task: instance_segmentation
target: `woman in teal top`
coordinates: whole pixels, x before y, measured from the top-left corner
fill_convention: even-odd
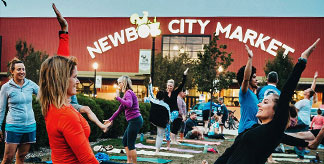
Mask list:
[[[2,163],[12,163],[13,158],[16,153],[16,163],[23,163],[24,159],[30,148],[31,143],[36,143],[36,122],[34,117],[34,113],[32,107],[32,94],[37,94],[39,88],[36,83],[32,81],[25,78],[26,74],[25,69],[23,62],[16,58],[11,61],[10,66],[10,71],[12,79],[3,85],[0,92],[0,124],[1,126],[4,119],[7,104],[9,109],[6,119],[5,131],[6,135],[5,140],[5,148],[4,155]],[[0,131],[0,136],[3,140],[3,133],[4,132]]]

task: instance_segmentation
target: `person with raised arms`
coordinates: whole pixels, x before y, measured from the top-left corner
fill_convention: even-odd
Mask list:
[[[54,3],[53,2],[52,7],[56,15],[61,28],[61,31],[59,31],[59,45],[57,53],[58,55],[67,57],[70,56],[69,45],[68,22],[67,24],[67,22],[60,12],[59,12]],[[75,109],[81,113],[85,113],[91,121],[95,123],[104,133],[107,132],[110,125],[111,124],[103,124],[92,111],[88,106],[83,106],[78,104],[77,98],[76,95],[72,95],[74,96],[71,96],[71,103]]]
[[[282,90],[280,97],[276,94],[271,94],[265,97],[262,102],[258,104],[258,110],[256,116],[263,123],[260,125],[256,124],[246,130],[238,135],[235,140],[232,146],[227,149],[214,163],[218,164],[228,163],[226,164],[237,163],[258,164],[265,163],[267,159],[275,148],[282,140],[284,132],[288,125],[289,115],[289,104],[291,100],[301,75],[306,66],[307,60],[309,56],[312,52],[316,46],[320,39],[317,39],[316,42],[303,52]],[[252,51],[246,46],[249,58],[253,57]],[[245,77],[244,80],[248,81],[249,77]]]
[[[180,129],[181,123],[182,122],[184,118],[179,114],[179,110],[177,102],[177,99],[178,95],[183,88],[186,80],[187,75],[189,68],[188,68],[184,71],[183,76],[182,83],[179,85],[177,89],[174,89],[175,86],[174,81],[173,79],[168,80],[167,83],[167,90],[168,91],[164,92],[164,101],[169,105],[171,112],[171,120],[173,120],[173,122],[171,124],[171,134],[170,136],[171,140],[171,144],[179,144],[179,142],[177,142],[177,134]]]
[[[170,127],[170,119],[171,117],[169,105],[167,104],[163,101],[164,97],[163,95],[163,91],[158,91],[155,99],[154,96],[152,88],[151,77],[149,83],[148,87],[149,93],[149,97],[148,97],[151,104],[149,120],[153,125],[157,127],[157,134],[155,148],[156,146],[156,154],[158,154],[160,150],[163,140],[163,134],[164,134],[167,127]],[[167,147],[169,150],[170,146],[170,131],[168,131],[166,135]]]

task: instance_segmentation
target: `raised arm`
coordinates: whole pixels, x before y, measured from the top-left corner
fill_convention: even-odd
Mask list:
[[[179,86],[175,91],[175,94],[178,95],[179,93],[183,88],[186,81],[186,79],[188,72],[189,68],[187,68],[184,72],[182,82]]]
[[[53,2],[52,7],[57,17],[57,19],[61,27],[61,31],[69,32],[68,31],[68,24],[64,17],[63,17],[59,11],[56,7],[54,3]]]
[[[317,78],[318,76],[318,72],[316,71],[314,75],[313,81],[311,87],[311,89],[315,91],[316,83]]]
[[[272,121],[274,123],[275,129],[279,130],[279,132],[284,130],[286,126],[288,120],[289,110],[289,104],[292,98],[292,96],[297,85],[301,75],[306,66],[307,59],[311,53],[314,49],[319,40],[319,38],[317,41],[304,52],[302,54],[294,68],[288,79],[285,84],[281,93],[276,111],[276,112]]]
[[[58,49],[57,54],[63,56],[68,56],[70,55],[69,48],[69,41],[68,28],[68,24],[67,22],[61,14],[56,7],[54,3],[53,2],[52,6],[55,13],[57,17],[57,19],[60,25],[61,29],[61,31],[59,33],[59,45]]]
[[[252,71],[252,63],[253,53],[246,44],[245,47],[245,48],[248,54],[248,60],[245,68],[243,80],[241,87],[242,92],[245,93],[248,91],[249,84],[250,78]]]
[[[151,78],[150,76],[148,88],[149,92],[149,97],[150,101],[152,99],[154,99],[153,89],[152,84],[151,80],[152,82]]]

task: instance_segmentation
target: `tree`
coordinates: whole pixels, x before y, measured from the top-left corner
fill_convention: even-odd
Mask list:
[[[155,58],[155,63],[154,68],[155,72],[154,77],[154,86],[158,87],[161,90],[165,90],[166,86],[167,80],[172,79],[174,80],[176,85],[178,84],[179,85],[182,81],[183,73],[187,67],[189,69],[186,82],[184,88],[189,89],[193,88],[195,84],[192,82],[192,78],[193,74],[191,70],[193,69],[193,64],[192,60],[188,57],[188,54],[182,53],[175,57],[171,58],[167,56],[163,56],[160,52]]]
[[[227,70],[228,68],[234,60],[231,56],[232,54],[225,51],[227,47],[226,45],[218,45],[216,41],[220,39],[216,35],[209,44],[204,46],[204,53],[198,53],[198,59],[195,63],[194,74],[193,78],[196,85],[197,85],[198,91],[203,92],[207,92],[211,94],[211,100],[213,95],[216,90],[220,91],[223,89],[227,89],[231,85],[232,81],[235,77],[235,73]]]
[[[272,60],[268,60],[264,68],[265,75],[267,76],[268,73],[272,71],[276,71],[278,73],[278,77],[279,81],[277,85],[277,87],[280,91],[281,90],[289,76],[293,69],[294,65],[292,57],[291,57],[288,55],[287,54],[285,58],[284,55],[284,51],[282,48],[278,50],[277,53],[276,57]]]
[[[26,78],[27,78],[35,82],[36,83],[38,83],[39,77],[39,73],[41,64],[48,58],[48,54],[45,53],[47,52],[35,51],[32,45],[27,45],[27,42],[25,41],[20,40],[16,42],[16,48],[17,54],[15,55],[19,58],[18,59],[24,62],[26,73]],[[9,76],[9,71],[8,74]]]

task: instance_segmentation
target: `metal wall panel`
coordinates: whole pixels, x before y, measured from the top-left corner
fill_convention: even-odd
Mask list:
[[[243,38],[247,29],[255,31],[258,35],[261,33],[271,38],[266,42],[266,47],[273,38],[295,49],[295,53],[290,54],[296,61],[302,52],[319,37],[323,39],[309,60],[310,63],[302,76],[311,78],[316,70],[319,70],[319,77],[324,77],[324,66],[322,63],[324,51],[324,18],[289,18],[267,17],[186,17],[162,17],[157,19],[161,24],[162,35],[172,35],[168,28],[170,20],[192,19],[205,21],[210,19],[210,23],[206,27],[204,35],[211,35],[215,32],[218,21],[225,28],[227,25],[232,24],[230,36],[238,26],[242,27]],[[69,23],[70,45],[70,49],[71,55],[76,56],[79,61],[78,69],[81,71],[92,71],[92,63],[95,61],[99,63],[98,72],[125,72],[134,73],[138,72],[138,55],[140,49],[152,49],[152,38],[138,38],[137,40],[130,42],[125,41],[125,44],[114,47],[102,54],[97,54],[95,59],[91,58],[86,47],[89,46],[94,47],[93,43],[101,38],[130,27],[136,27],[130,23],[129,18],[66,18]],[[18,39],[26,40],[28,44],[32,44],[36,50],[45,51],[51,55],[56,53],[58,45],[58,35],[59,27],[56,18],[0,18],[0,36],[2,36],[2,41],[1,72],[6,72],[6,66],[9,60],[16,55],[15,44]],[[230,66],[230,70],[237,71],[241,66],[246,64],[247,58],[247,54],[244,48],[244,43],[237,40],[225,38],[225,34],[220,34],[220,39],[219,44],[227,44],[227,51],[231,52],[235,62]],[[265,61],[275,57],[260,49],[250,46],[255,55],[253,64],[257,69],[257,76],[264,76],[263,69],[265,65]],[[198,23],[192,25],[193,32],[188,34],[188,23],[184,27],[184,33],[178,33],[174,35],[200,35],[200,27]],[[156,55],[161,51],[161,42],[162,36],[156,37]],[[175,23],[174,28],[181,27]],[[109,39],[107,44],[112,45]],[[148,18],[152,21],[154,18]]]

